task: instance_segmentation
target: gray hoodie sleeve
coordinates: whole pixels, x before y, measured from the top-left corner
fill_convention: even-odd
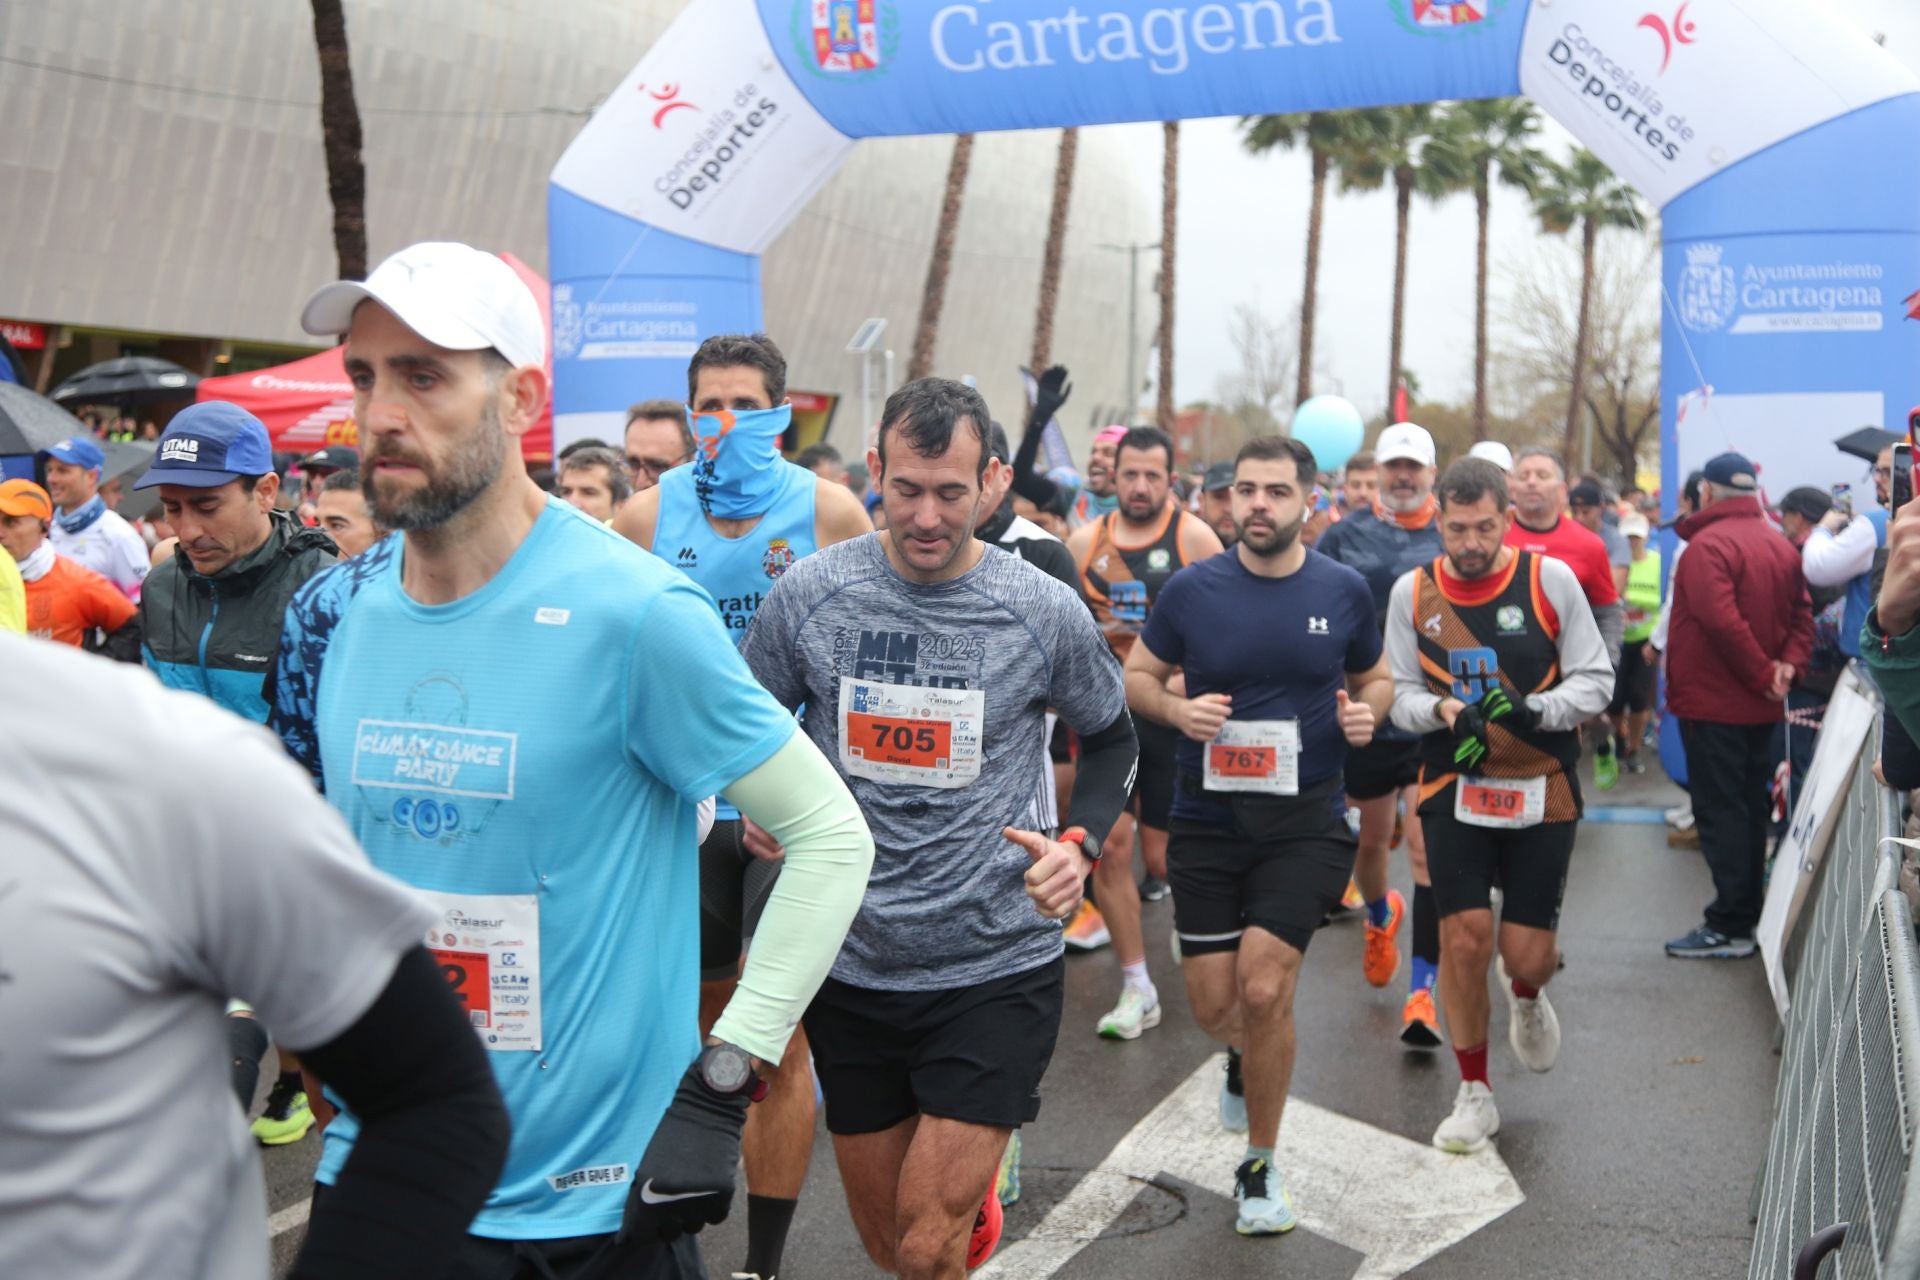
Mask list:
[[[1544,693],[1528,695],[1528,705],[1541,714],[1542,728],[1549,731],[1571,730],[1606,709],[1612,697],[1615,678],[1607,647],[1586,596],[1572,570],[1562,562],[1547,557],[1541,564],[1541,590],[1562,622],[1557,643],[1560,657],[1560,681]]]
[[[1412,613],[1415,570],[1403,575],[1394,585],[1390,598],[1385,629],[1386,650],[1394,684],[1394,701],[1390,720],[1407,733],[1425,734],[1445,728],[1445,723],[1437,713],[1440,698],[1430,692],[1420,666],[1416,625]]]

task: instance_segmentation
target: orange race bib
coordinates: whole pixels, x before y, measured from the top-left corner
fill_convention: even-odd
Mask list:
[[[986,701],[982,691],[889,684],[850,677],[841,678],[839,709],[839,762],[846,776],[884,783],[953,788],[964,786],[980,775]]]
[[[1456,785],[1455,818],[1462,823],[1488,828],[1515,829],[1539,825],[1544,819],[1546,781],[1544,777],[1517,779],[1493,779],[1462,774]]]
[[[1204,746],[1204,789],[1213,792],[1250,792],[1289,796],[1298,794],[1298,769],[1300,750],[1299,721],[1293,719],[1264,721],[1227,721],[1213,740]]]

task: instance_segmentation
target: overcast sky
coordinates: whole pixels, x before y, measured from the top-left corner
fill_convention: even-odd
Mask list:
[[[1227,335],[1236,304],[1250,304],[1276,316],[1297,309],[1304,275],[1304,246],[1310,187],[1308,160],[1296,154],[1251,157],[1240,145],[1236,120],[1188,121],[1182,128],[1175,393],[1182,402],[1213,397],[1221,377],[1239,367]],[[1395,226],[1392,192],[1329,197],[1323,243],[1316,364],[1325,371],[1315,390],[1343,392],[1371,417],[1384,403]],[[1470,195],[1435,206],[1416,201],[1410,254],[1406,367],[1417,373],[1426,397],[1456,401],[1471,394],[1475,219]],[[1889,50],[1920,73],[1920,5],[1911,0],[1819,0],[1822,6],[1871,32],[1885,32]],[[1576,251],[1558,237],[1542,237],[1519,193],[1500,192],[1491,217],[1495,263],[1523,264],[1542,251]],[[1156,190],[1160,160],[1160,126],[1119,126],[1138,132],[1138,152]],[[1551,145],[1569,147],[1572,138],[1549,121]]]

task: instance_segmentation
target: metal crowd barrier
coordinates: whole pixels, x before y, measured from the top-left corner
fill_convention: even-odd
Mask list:
[[[1877,729],[1854,770],[1830,847],[1810,888],[1787,958],[1790,995],[1769,1151],[1756,1199],[1756,1229],[1749,1280],[1784,1280],[1788,1277],[1920,1277],[1920,1180],[1913,1177],[1917,1121],[1920,1117],[1920,956],[1908,903],[1896,887],[1903,847],[1882,842],[1901,833],[1900,800],[1873,778]],[[1836,1252],[1830,1249],[1836,1224],[1847,1224]]]

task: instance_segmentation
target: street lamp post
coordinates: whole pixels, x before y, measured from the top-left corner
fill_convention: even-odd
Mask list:
[[[1128,332],[1127,361],[1127,391],[1122,401],[1127,425],[1131,426],[1136,411],[1139,387],[1137,372],[1138,344],[1137,339],[1138,271],[1139,256],[1142,252],[1155,251],[1161,248],[1161,242],[1120,244],[1100,243],[1096,247],[1103,250],[1127,253],[1129,258]]]

